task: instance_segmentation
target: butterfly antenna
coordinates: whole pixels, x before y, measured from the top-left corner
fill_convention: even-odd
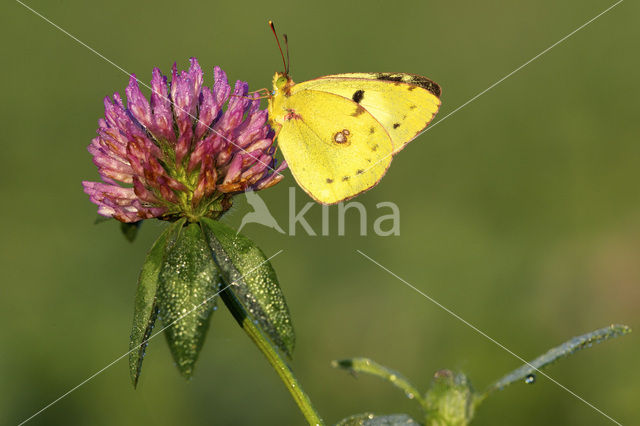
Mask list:
[[[277,35],[274,24],[270,19],[268,22],[276,39],[282,58],[283,62],[283,64],[285,67],[285,74],[289,75],[288,74],[288,67],[285,61],[285,59],[278,36]]]
[[[286,69],[286,74],[289,75],[290,67],[290,60],[288,42],[288,38],[286,34],[283,34],[284,42],[285,40],[286,52],[286,62],[287,60]]]

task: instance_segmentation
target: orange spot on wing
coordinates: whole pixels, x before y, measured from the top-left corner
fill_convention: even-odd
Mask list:
[[[288,108],[287,113],[284,118],[287,121],[294,119],[302,119],[302,117],[293,110]]]

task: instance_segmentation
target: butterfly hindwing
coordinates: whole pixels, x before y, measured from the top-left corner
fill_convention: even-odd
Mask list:
[[[304,82],[293,86],[292,94],[301,93],[308,90],[319,91],[336,94],[356,102],[374,117],[385,129],[390,136],[393,144],[394,155],[425,129],[439,109],[440,103],[440,87],[434,82],[425,77],[413,74],[399,73],[349,73],[326,76]]]
[[[352,197],[374,186],[384,175],[391,161],[393,149],[391,138],[383,126],[357,102],[337,94],[313,90],[296,90],[298,85],[294,85],[292,92],[277,105],[281,111],[271,111],[273,121],[282,126],[278,133],[278,144],[298,184],[315,200],[327,204],[333,204]]]

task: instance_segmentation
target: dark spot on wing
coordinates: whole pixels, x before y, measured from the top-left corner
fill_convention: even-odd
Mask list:
[[[328,183],[333,183],[333,179],[329,178],[327,178],[326,181]]]
[[[372,127],[370,129],[370,134],[371,134],[375,133],[375,129],[376,128]]]
[[[367,158],[366,161],[370,163],[371,163],[371,159],[369,158]]]
[[[423,88],[439,98],[441,94],[441,89],[439,85],[433,81],[423,76],[412,74],[384,73],[375,73],[376,79],[387,81],[402,82]],[[413,90],[411,87],[409,90]]]
[[[372,146],[371,149],[371,150],[375,152],[375,150],[376,152],[379,146],[380,145],[376,144]]]
[[[349,180],[349,176],[344,176],[342,179],[342,181],[347,181]]]
[[[389,81],[402,82],[403,80],[402,75],[390,73],[377,73],[375,77],[379,80]]]
[[[365,111],[365,110],[362,106],[358,105],[354,113],[351,114],[351,116],[356,117],[364,113]]]
[[[412,110],[416,108],[416,105],[411,105],[410,108]]]
[[[398,128],[400,125],[400,123],[394,123],[393,126],[394,129]]]
[[[408,83],[424,88],[435,96],[439,98],[441,94],[441,89],[439,85],[433,81],[423,76],[410,74],[410,79]]]
[[[364,170],[363,169],[359,169],[356,171],[356,175],[357,173],[358,175],[364,173]]]
[[[411,86],[407,89],[410,91],[416,90],[415,89],[415,87],[417,86]]]
[[[358,90],[353,94],[352,98],[354,102],[359,103],[360,103],[364,96],[364,91],[362,90]]]

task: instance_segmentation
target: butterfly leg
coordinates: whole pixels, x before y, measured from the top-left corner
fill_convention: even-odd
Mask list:
[[[248,99],[252,100],[259,99],[267,99],[271,97],[271,94],[269,90],[265,88],[261,88],[263,89],[257,89],[259,90],[249,92],[248,94],[243,96],[231,94],[230,96],[232,97]],[[261,95],[257,96],[248,96],[248,95],[252,95],[259,94],[262,93]]]

